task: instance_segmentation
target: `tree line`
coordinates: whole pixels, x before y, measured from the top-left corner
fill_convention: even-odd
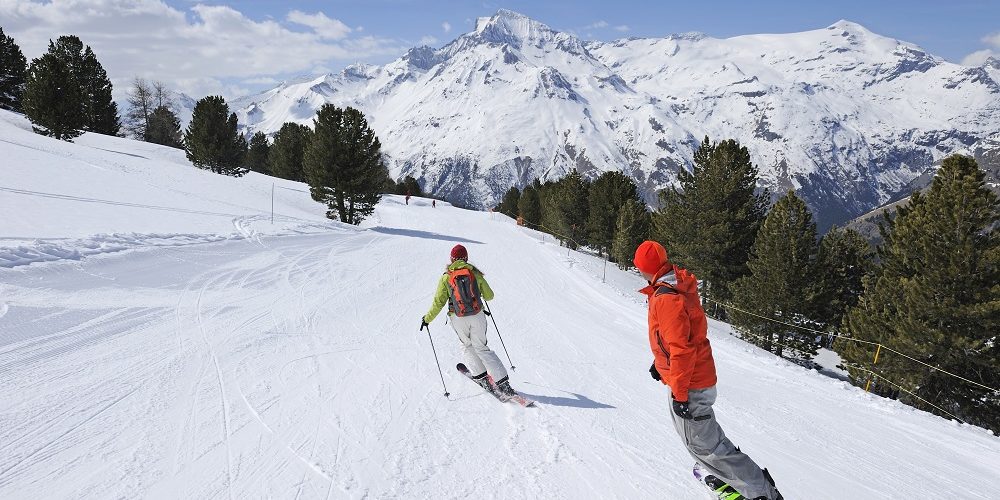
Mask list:
[[[936,413],[944,414],[921,400],[929,401],[968,422],[1000,431],[1000,395],[883,350],[871,376],[875,342],[989,387],[1000,388],[1000,248],[997,231],[1000,202],[986,186],[984,173],[971,157],[956,155],[946,158],[926,193],[916,193],[882,229],[883,243],[875,249],[856,231],[835,227],[820,237],[809,206],[790,189],[770,205],[771,193],[757,188],[758,172],[746,147],[731,139],[713,143],[706,137],[695,153],[692,169],[679,169],[677,186],[659,191],[659,209],[649,212],[632,181],[621,172],[605,172],[591,182],[574,171],[556,182],[534,182],[521,189],[513,187],[502,198],[497,210],[574,246],[585,245],[626,269],[631,266],[632,252],[643,239],[660,240],[666,247],[672,262],[697,274],[708,313],[733,324],[745,340],[808,367],[820,347],[831,347],[841,356],[854,384],[874,387],[872,391]]]

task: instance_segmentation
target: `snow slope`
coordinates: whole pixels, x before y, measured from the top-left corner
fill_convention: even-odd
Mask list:
[[[0,236],[28,248],[46,244],[10,236],[87,239],[95,232],[133,231],[140,246],[109,254],[0,268],[0,499],[68,498],[706,498],[690,474],[691,463],[669,421],[669,391],[648,378],[649,354],[639,277],[611,267],[605,284],[600,260],[571,252],[501,216],[429,204],[428,200],[387,196],[363,228],[316,224],[323,210],[303,193],[290,191],[279,206],[287,228],[249,238],[232,228],[238,217],[258,217],[270,179],[212,177],[131,141],[87,136],[74,145],[17,135],[0,127],[0,153],[5,158],[49,158],[25,169],[4,165],[3,185],[73,196],[188,209],[183,212],[0,192],[5,217],[0,220]],[[987,432],[920,412],[785,362],[731,337],[728,325],[712,322],[710,334],[719,372],[718,416],[729,437],[773,473],[787,499],[992,498],[1000,467],[1000,440]],[[541,403],[535,410],[502,405],[455,372],[459,344],[442,316],[430,326],[451,399],[444,398],[427,334],[416,330],[452,244],[463,242],[498,294],[491,306],[516,367],[513,385]],[[146,231],[172,231],[202,242],[178,246],[141,246]],[[72,212],[77,223],[65,226],[59,216]],[[87,180],[99,172],[105,190]],[[32,177],[40,171],[57,186]],[[155,158],[133,163],[133,153]],[[500,345],[491,324],[490,343]],[[310,234],[293,234],[303,223]],[[271,227],[255,218],[253,228]]]
[[[4,219],[0,228],[0,267],[10,267],[40,261],[73,258],[123,249],[155,245],[177,245],[234,238],[252,238],[262,234],[295,233],[320,230],[337,225],[325,219],[320,205],[310,199],[303,184],[251,173],[237,180],[193,168],[182,150],[87,132],[72,143],[57,141],[32,133],[30,124],[23,116],[0,109],[0,157],[4,158],[0,172],[0,211]],[[271,192],[274,191],[274,220],[271,224]]]

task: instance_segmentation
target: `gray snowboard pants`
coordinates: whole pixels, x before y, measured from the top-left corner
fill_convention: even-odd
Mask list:
[[[472,375],[478,375],[487,370],[494,381],[498,381],[507,376],[507,372],[499,358],[487,345],[487,321],[485,313],[481,312],[474,315],[461,317],[457,316],[450,317],[452,327],[457,334],[462,344],[465,357],[465,363]]]
[[[689,407],[694,419],[683,419],[670,410],[674,425],[691,455],[711,474],[725,481],[745,497],[751,499],[763,496],[769,499],[777,499],[777,493],[764,476],[760,467],[747,455],[739,451],[736,447],[725,435],[718,423],[712,408],[717,396],[716,386],[707,389],[689,390]]]

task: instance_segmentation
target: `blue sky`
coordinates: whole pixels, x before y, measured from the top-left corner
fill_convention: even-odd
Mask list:
[[[475,17],[492,15],[499,7],[515,10],[560,30],[572,30],[585,37],[607,40],[625,36],[656,37],[688,31],[699,31],[715,37],[726,37],[745,34],[797,32],[825,27],[841,19],[857,22],[877,33],[917,44],[934,54],[958,63],[971,52],[987,48],[982,38],[1000,32],[1000,0],[873,0],[797,1],[781,0],[704,1],[552,0],[487,2],[455,0],[426,1],[406,0],[303,0],[291,1],[265,0],[249,2],[225,2],[256,18],[283,16],[290,6],[305,11],[320,11],[351,26],[363,26],[369,32],[417,41],[426,36],[432,36],[443,42],[454,38],[455,34],[471,30]],[[447,21],[453,29],[448,34],[441,28]],[[191,2],[173,1],[175,5],[182,6]]]
[[[384,63],[402,55],[410,47],[423,44],[439,47],[473,28],[476,17],[493,15],[500,7],[520,12],[560,30],[570,31],[585,39],[609,40],[625,36],[660,37],[674,33],[699,31],[718,38],[746,34],[796,32],[822,28],[844,18],[861,24],[879,34],[918,44],[931,53],[957,63],[979,64],[990,55],[1000,56],[1000,0],[903,1],[899,0],[840,0],[831,2],[760,0],[675,1],[593,0],[428,1],[406,0],[274,0],[209,2],[194,0],[0,0],[0,26],[18,42],[28,59],[41,55],[49,39],[71,32],[93,47],[114,82],[118,99],[135,76],[161,81],[194,97],[220,93],[228,98],[266,89],[291,76],[337,71],[352,62]]]

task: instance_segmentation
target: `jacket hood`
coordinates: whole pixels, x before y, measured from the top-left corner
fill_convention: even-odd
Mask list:
[[[660,277],[653,283],[639,291],[647,295],[652,295],[655,291],[658,284],[662,284],[670,286],[682,293],[691,293],[697,291],[697,279],[693,274],[686,270],[675,266],[672,270]]]

